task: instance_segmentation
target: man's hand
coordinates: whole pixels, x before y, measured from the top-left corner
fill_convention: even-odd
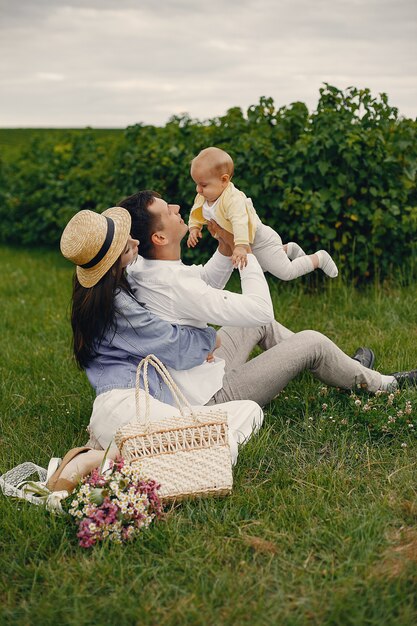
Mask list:
[[[224,255],[229,257],[232,255],[232,251],[234,247],[234,242],[233,235],[218,225],[214,220],[210,220],[207,224],[207,227],[210,233],[214,238],[218,240],[219,244],[218,248],[220,253]]]
[[[250,246],[239,245],[234,247],[232,257],[232,264],[234,268],[243,269],[247,264],[247,253],[251,251]]]
[[[198,240],[202,238],[201,228],[197,227],[193,227],[191,228],[190,229],[189,234],[187,242],[187,245],[190,249],[190,247],[194,248],[197,244]]]

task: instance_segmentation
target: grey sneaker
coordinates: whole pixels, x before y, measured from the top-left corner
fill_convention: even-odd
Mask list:
[[[375,359],[375,355],[373,351],[369,348],[365,347],[359,347],[356,351],[352,358],[360,363],[366,368],[373,369]]]
[[[409,370],[411,371],[396,372],[389,375],[393,376],[396,380],[399,387],[402,388],[409,386],[417,387],[417,370]]]

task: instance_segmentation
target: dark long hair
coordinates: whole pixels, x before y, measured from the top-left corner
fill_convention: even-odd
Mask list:
[[[100,280],[97,284],[89,288],[83,287],[79,282],[76,273],[74,273],[71,315],[71,323],[73,334],[72,346],[75,359],[80,368],[87,366],[95,354],[95,345],[99,343],[108,329],[115,329],[116,321],[115,294],[118,289],[130,290],[124,270],[121,266],[121,257],[115,263]]]

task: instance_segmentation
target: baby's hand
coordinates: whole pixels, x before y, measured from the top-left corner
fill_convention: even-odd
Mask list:
[[[209,362],[209,363],[214,361],[214,357],[215,358],[213,353],[209,353],[206,358],[206,361]]]
[[[243,269],[247,264],[247,247],[242,245],[236,245],[233,251],[232,258],[232,264],[234,268]]]
[[[187,243],[187,245],[190,249],[190,247],[194,247],[198,244],[198,239],[202,238],[201,230],[202,229],[198,227],[194,227],[190,229],[188,238]]]

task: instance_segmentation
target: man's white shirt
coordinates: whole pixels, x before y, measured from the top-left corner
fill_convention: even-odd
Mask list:
[[[231,326],[256,326],[270,323],[274,318],[272,304],[267,283],[262,270],[253,254],[248,254],[246,267],[240,271],[242,290],[241,294],[223,290],[232,272],[231,259],[216,251],[210,260],[204,265],[185,266],[182,261],[150,260],[139,257],[136,262],[128,267],[128,280],[136,298],[150,311],[169,322],[198,327],[205,327],[208,323]],[[193,405],[204,405],[223,386],[224,368],[224,359],[215,358],[213,362],[207,362],[189,370],[170,370],[171,375],[189,401]]]

